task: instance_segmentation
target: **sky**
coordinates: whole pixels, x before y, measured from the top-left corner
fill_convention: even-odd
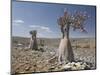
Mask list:
[[[44,3],[28,2],[12,1],[12,36],[29,37],[30,37],[29,31],[33,30],[37,30],[37,37],[44,38],[60,38],[61,36],[61,32],[59,27],[57,23],[57,18],[60,18],[58,17],[63,16],[64,10],[66,8],[68,12],[69,13],[73,14],[76,10],[78,11],[85,12],[83,11],[87,12],[90,17],[87,21],[86,19],[85,29],[86,29],[88,33],[83,33],[79,31],[81,30],[72,31],[74,30],[70,29],[70,38],[77,38],[92,37],[90,38],[95,37],[95,30],[96,24],[95,26],[96,20],[95,21],[96,15],[96,11],[94,10],[96,10],[95,6],[88,6],[80,5],[64,4],[56,4]]]

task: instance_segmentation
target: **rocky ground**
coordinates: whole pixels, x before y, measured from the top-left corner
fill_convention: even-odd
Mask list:
[[[25,49],[25,46],[24,48],[16,47],[13,46],[11,52],[11,66],[12,74],[19,73],[26,73],[37,72],[35,73],[40,72],[47,72],[60,71],[64,71],[79,70],[87,70],[94,69],[96,68],[95,64],[96,66],[95,55],[95,47],[88,47],[87,45],[85,46],[81,45],[83,46],[81,48],[80,45],[76,45],[79,47],[77,47],[72,44],[73,49],[75,57],[75,62],[70,62],[63,65],[59,65],[57,61],[57,58],[54,59],[49,61],[48,60],[53,57],[56,53],[57,49],[57,46],[53,47],[55,46],[47,46],[49,45],[42,47],[41,46],[39,50],[35,50]]]

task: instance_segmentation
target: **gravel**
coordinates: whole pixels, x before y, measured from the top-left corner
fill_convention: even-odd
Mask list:
[[[95,55],[95,49],[83,48],[81,48],[73,49],[76,62],[70,62],[63,65],[59,65],[57,61],[57,58],[56,58],[50,62],[46,61],[49,59],[53,57],[56,53],[55,53],[57,49],[58,48],[52,48],[47,46],[44,48],[44,52],[40,51],[26,49],[28,50],[25,49],[22,49],[12,48],[11,59],[11,66],[12,74],[17,73],[24,73],[39,72],[45,72],[62,71],[77,70],[85,70],[86,68],[86,67],[91,70],[91,69],[95,69],[96,68],[95,64],[96,66]],[[69,65],[70,63],[70,67]],[[74,65],[71,65],[72,64]]]

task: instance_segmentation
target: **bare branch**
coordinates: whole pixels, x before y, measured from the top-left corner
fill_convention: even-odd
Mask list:
[[[62,33],[63,31],[63,29],[65,25],[69,25],[73,28],[74,32],[76,29],[80,29],[81,32],[88,32],[84,29],[84,25],[86,25],[85,22],[89,17],[89,15],[88,17],[86,10],[85,12],[75,11],[76,12],[72,15],[68,14],[68,12],[64,10],[64,15],[58,19],[57,20],[59,27],[60,25],[61,31]]]

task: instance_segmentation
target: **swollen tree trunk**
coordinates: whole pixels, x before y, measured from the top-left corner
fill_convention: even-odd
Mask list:
[[[38,49],[38,47],[36,35],[36,31],[34,31],[36,30],[32,31],[29,33],[33,36],[31,36],[29,48],[33,50],[33,49],[36,50]]]
[[[64,38],[62,38],[59,46],[59,49],[58,56],[59,54],[58,59],[59,63],[65,63],[74,61],[74,56],[71,44],[69,38],[69,25],[65,25],[68,27],[65,27],[64,32]]]
[[[74,61],[74,56],[73,51],[70,40],[69,39],[68,37],[67,40],[67,49],[66,49],[68,53],[67,58],[67,60],[71,62]]]
[[[36,37],[33,39],[32,50],[34,49],[37,50],[38,48],[37,44],[37,40]]]

